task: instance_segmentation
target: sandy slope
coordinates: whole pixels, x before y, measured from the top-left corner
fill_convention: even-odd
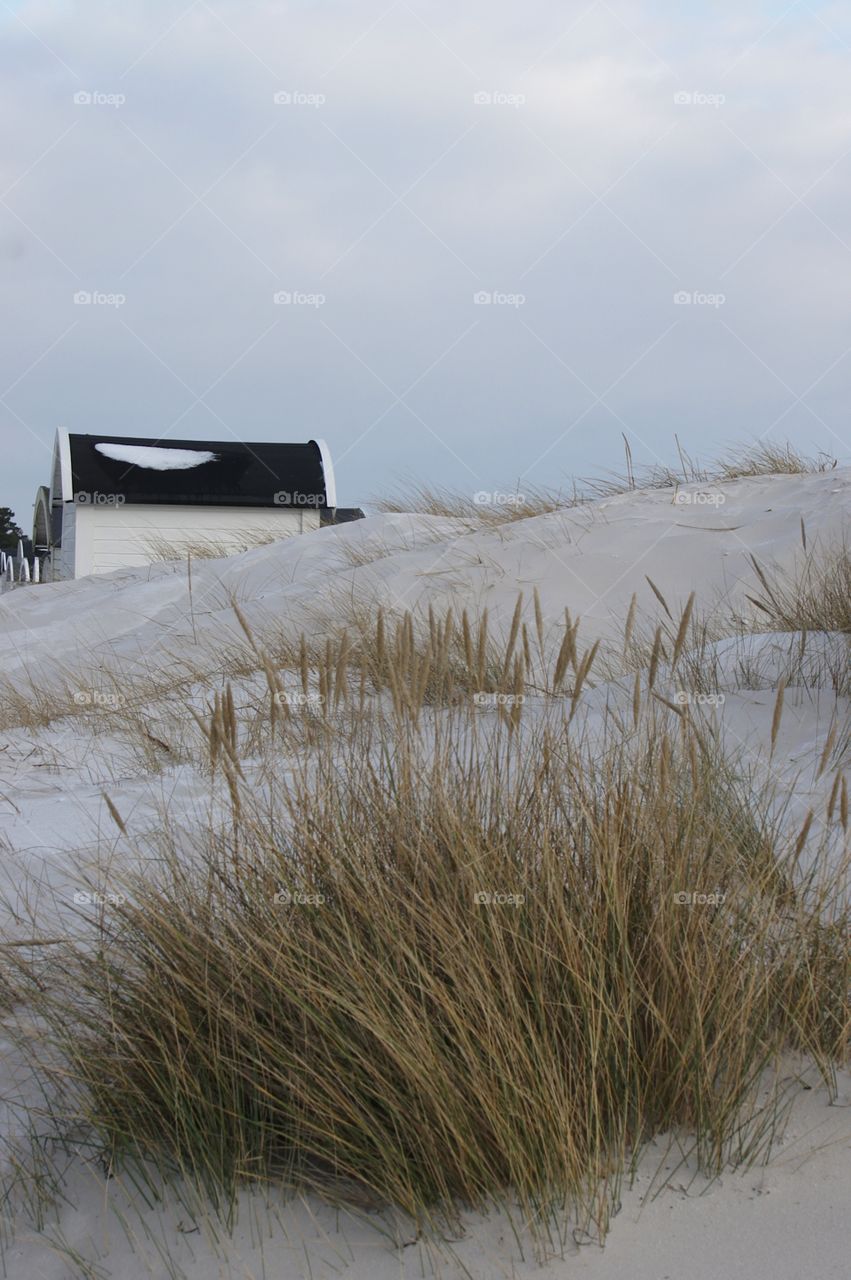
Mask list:
[[[724,485],[721,504],[675,501],[673,490],[638,492],[495,529],[467,532],[454,521],[428,517],[385,516],[194,567],[191,603],[185,566],[160,565],[97,579],[16,591],[0,597],[0,632],[6,674],[48,683],[57,672],[72,673],[82,688],[96,686],[105,661],[144,671],[188,652],[202,664],[236,628],[228,597],[235,592],[253,623],[322,631],[352,598],[399,607],[487,607],[497,623],[511,615],[518,594],[538,588],[556,640],[565,605],[582,617],[583,639],[618,634],[633,590],[649,613],[659,608],[644,575],[653,579],[675,608],[694,588],[707,611],[744,610],[754,579],[749,557],[788,568],[800,553],[802,517],[810,545],[835,543],[851,525],[851,469],[821,475],[755,478]],[[543,1274],[643,1280],[741,1276],[779,1280],[847,1275],[851,1236],[846,1214],[851,1188],[851,1077],[844,1075],[833,1107],[820,1086],[799,1095],[785,1139],[768,1168],[729,1176],[707,1187],[686,1168],[669,1171],[655,1200],[646,1196],[662,1150],[647,1151],[636,1186],[626,1191],[605,1250],[568,1242]],[[34,1232],[21,1216],[5,1257],[11,1278],[72,1276],[69,1248],[96,1264],[93,1275],[124,1277],[171,1275],[158,1251],[166,1240],[178,1276],[371,1277],[446,1275],[493,1277],[535,1274],[503,1221],[468,1216],[465,1237],[442,1256],[395,1227],[406,1247],[395,1249],[373,1220],[344,1219],[313,1201],[267,1211],[257,1196],[246,1196],[235,1239],[216,1252],[205,1232],[185,1234],[188,1215],[179,1205],[123,1215],[121,1189],[76,1159],[68,1171],[68,1201],[45,1232]],[[73,719],[37,732],[15,729],[0,735],[0,894],[5,914],[22,907],[22,886],[43,927],[55,926],[80,876],[75,865],[120,845],[103,809],[105,787],[138,836],[156,829],[164,814],[189,826],[203,819],[209,784],[184,765],[149,774],[123,741],[105,736],[88,721]],[[777,680],[789,637],[761,637],[752,641],[763,675],[754,688],[738,688],[739,651],[718,645],[718,689],[727,691],[725,704],[714,711],[730,749],[744,750],[756,769],[779,784],[793,825],[825,791],[814,773],[835,705],[832,695],[791,687],[775,756],[768,762],[765,751]],[[30,1087],[7,1044],[0,1058],[3,1133],[19,1133]],[[619,690],[616,683],[588,696],[590,718]],[[8,916],[6,937],[31,926]]]
[[[702,492],[724,497],[723,505],[680,502],[673,490],[639,491],[511,525],[465,533],[456,521],[435,517],[390,515],[306,535],[222,561],[195,563],[191,610],[185,565],[160,565],[0,596],[0,617],[6,673],[48,673],[55,662],[77,668],[114,653],[145,664],[196,642],[212,644],[235,626],[227,597],[235,592],[252,620],[275,620],[299,630],[332,622],[352,597],[398,609],[429,605],[487,608],[496,620],[512,613],[518,592],[539,588],[547,618],[560,622],[566,605],[582,619],[586,639],[621,627],[633,590],[644,607],[657,607],[645,574],[658,585],[675,608],[696,588],[704,609],[745,607],[745,593],[756,585],[749,555],[766,564],[790,565],[801,548],[801,518],[805,519],[809,544],[835,542],[851,522],[851,468],[821,474],[743,479],[718,487],[687,486],[677,492],[696,499]],[[352,568],[352,555],[381,557]]]

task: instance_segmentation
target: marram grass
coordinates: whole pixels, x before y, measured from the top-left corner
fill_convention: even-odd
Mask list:
[[[603,1236],[622,1176],[647,1140],[660,1133],[692,1135],[702,1167],[711,1173],[764,1153],[775,1130],[780,1098],[758,1101],[765,1073],[788,1048],[813,1055],[827,1080],[848,1046],[849,951],[840,872],[798,872],[801,839],[783,844],[763,809],[689,716],[639,692],[629,725],[609,719],[602,739],[578,730],[566,696],[562,717],[535,724],[507,716],[484,721],[467,703],[427,718],[396,698],[380,712],[362,694],[347,741],[305,755],[295,769],[259,790],[248,784],[226,695],[212,710],[217,770],[227,767],[232,820],[195,841],[167,843],[158,868],[122,885],[126,897],[96,916],[80,943],[63,949],[61,982],[34,986],[30,996],[47,1029],[43,1050],[64,1062],[62,1103],[116,1164],[144,1160],[181,1173],[226,1205],[244,1180],[277,1181],[363,1204],[400,1206],[421,1222],[450,1220],[459,1207],[519,1202],[525,1222],[558,1205]],[[847,842],[848,810],[837,799],[822,821]]]

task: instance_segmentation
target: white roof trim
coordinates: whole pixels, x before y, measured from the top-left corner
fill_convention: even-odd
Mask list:
[[[52,539],[51,516],[51,504],[49,494],[45,494],[44,487],[39,487],[33,509],[33,534],[32,539],[34,546],[40,542],[36,535],[40,513],[43,518],[47,545],[51,544]]]
[[[337,502],[335,475],[329,447],[325,439],[317,439],[313,441],[319,449],[321,458],[326,498],[326,503],[329,508],[336,508]]]
[[[66,502],[74,501],[70,440],[68,430],[61,428],[57,428],[54,448],[60,464],[61,490],[61,501]],[[58,496],[51,490],[51,506]]]

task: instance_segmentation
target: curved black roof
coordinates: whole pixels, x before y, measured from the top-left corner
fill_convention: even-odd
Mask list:
[[[330,463],[323,447],[316,440],[303,443],[256,443],[142,438],[69,433],[72,492],[62,496],[81,503],[98,502],[98,495],[118,497],[123,503],[268,507],[324,508],[336,505]]]

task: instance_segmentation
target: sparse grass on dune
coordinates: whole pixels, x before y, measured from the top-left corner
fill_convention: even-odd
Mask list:
[[[341,600],[333,631],[323,635],[320,625],[309,638],[272,624],[257,635],[233,595],[229,599],[235,623],[230,637],[220,643],[216,656],[189,651],[165,652],[161,664],[124,671],[118,658],[103,659],[95,687],[86,678],[59,674],[25,682],[0,681],[0,730],[21,727],[36,730],[66,718],[98,714],[102,724],[121,730],[136,726],[144,738],[153,719],[186,719],[185,706],[203,704],[227,681],[260,679],[286,719],[293,677],[305,700],[312,690],[317,706],[337,706],[342,695],[366,681],[370,690],[381,690],[413,709],[426,705],[447,705],[475,694],[569,693],[582,683],[588,671],[577,679],[594,646],[578,647],[578,623],[566,610],[556,645],[544,623],[539,594],[534,590],[531,602],[519,594],[511,623],[505,636],[490,620],[487,609],[475,618],[465,609],[438,614],[431,608],[422,614],[389,611],[353,594]]]
[[[638,470],[634,468],[629,444],[625,437],[626,466],[624,475],[613,474],[608,480],[591,480],[586,483],[594,496],[607,496],[644,488],[656,489],[674,487],[684,484],[719,484],[756,476],[817,474],[837,467],[837,459],[825,453],[810,456],[791,444],[758,439],[752,444],[731,449],[719,459],[703,465],[684,452],[677,441],[679,468],[659,462]]]
[[[624,436],[625,467],[623,472],[613,471],[578,482],[574,480],[567,491],[518,484],[516,491],[477,495],[426,485],[414,485],[397,496],[384,497],[372,503],[379,512],[414,513],[450,517],[465,521],[472,529],[532,518],[559,510],[566,510],[603,498],[609,498],[638,490],[676,488],[683,484],[721,484],[739,479],[764,475],[814,474],[835,468],[838,460],[824,453],[811,457],[791,445],[758,440],[752,445],[733,450],[716,462],[702,465],[685,453],[677,441],[679,466],[675,467],[659,462],[636,468],[628,438]]]
[[[784,631],[817,631],[840,632],[851,636],[851,550],[846,542],[833,548],[814,547],[807,550],[805,529],[802,522],[804,554],[793,573],[782,577],[766,569],[752,556],[752,563],[758,582],[757,594],[748,597],[760,612],[765,625]]]
[[[286,755],[287,769],[258,789],[229,689],[201,721],[211,768],[226,779],[232,817],[224,829],[199,833],[192,847],[175,837],[145,874],[101,886],[120,896],[91,919],[79,943],[63,947],[50,984],[20,957],[20,978],[43,1034],[26,1042],[38,1070],[60,1088],[59,1102],[110,1164],[143,1160],[178,1171],[227,1207],[243,1180],[276,1180],[365,1204],[398,1204],[420,1222],[451,1219],[458,1206],[518,1200],[525,1223],[555,1206],[572,1208],[579,1223],[605,1235],[620,1179],[646,1140],[657,1133],[692,1134],[702,1166],[710,1172],[763,1155],[776,1129],[781,1098],[756,1104],[764,1074],[788,1048],[813,1055],[827,1081],[849,1047],[847,865],[800,872],[799,857],[816,817],[786,843],[762,803],[689,714],[637,686],[629,718],[606,717],[604,739],[586,737],[571,713],[596,659],[570,650],[561,659],[572,693],[556,717],[529,725],[520,699],[484,723],[469,698],[429,717],[430,678],[451,671],[449,623],[444,617],[417,649],[409,619],[368,646],[329,647],[317,671],[303,664],[301,694],[321,693],[314,749]],[[299,699],[281,698],[280,675],[254,641],[270,692],[265,752],[274,759]],[[848,786],[838,770],[827,810],[817,821],[848,843]],[[495,671],[514,694],[514,652],[524,652],[520,622]],[[470,664],[461,625],[460,655],[477,680],[482,669],[473,634]],[[671,642],[674,665],[684,649],[687,612]],[[351,722],[344,741],[335,730],[344,712]]]
[[[676,666],[690,689],[698,693],[718,687],[718,662],[712,647],[720,640],[770,630],[802,633],[784,676],[798,683],[848,692],[848,665],[844,657],[810,656],[815,633],[851,633],[851,557],[846,543],[830,548],[809,544],[802,524],[802,557],[791,571],[781,574],[753,559],[754,593],[747,596],[757,612],[747,620],[717,607],[701,611],[693,597],[679,613],[653,580],[646,579],[661,609],[650,626],[638,613],[636,594],[626,614],[623,643],[609,643],[600,650],[579,640],[581,620],[567,609],[558,624],[545,624],[537,589],[530,600],[520,595],[509,627],[495,627],[486,611],[393,613],[354,593],[338,599],[334,629],[324,635],[320,624],[310,640],[280,626],[269,625],[257,637],[231,594],[235,625],[215,656],[186,649],[165,655],[164,662],[129,673],[117,661],[102,661],[96,688],[68,675],[0,682],[0,729],[45,727],[61,719],[87,715],[95,711],[118,730],[137,734],[149,764],[170,753],[181,759],[179,722],[187,723],[183,708],[231,680],[268,679],[270,670],[294,674],[307,688],[306,670],[326,669],[337,686],[367,680],[371,689],[384,689],[414,705],[447,705],[475,694],[569,694],[588,677],[590,667],[577,682],[581,666],[593,651],[598,677],[613,679],[624,672],[657,671]],[[760,677],[753,661],[743,653],[739,687],[759,687]]]
[[[381,513],[416,513],[455,519],[475,527],[497,525],[532,518],[550,512],[570,508],[590,499],[579,494],[574,483],[570,492],[558,491],[539,486],[525,485],[503,491],[485,492],[470,494],[455,490],[415,484],[397,496],[376,499],[372,505]]]
[[[691,693],[712,693],[720,689],[737,690],[775,688],[781,682],[815,690],[828,689],[838,696],[851,696],[851,652],[848,647],[850,586],[848,549],[826,551],[812,547],[798,567],[785,574],[767,571],[752,557],[757,595],[746,595],[757,611],[745,619],[720,607],[700,608],[693,592],[680,614],[673,611],[663,592],[650,578],[646,578],[663,611],[650,622],[638,612],[636,595],[632,596],[622,646],[608,644],[604,654],[605,673],[612,680],[624,673],[648,673],[651,688],[657,675],[666,680],[676,677],[681,689]],[[765,632],[789,632],[784,654],[779,652],[779,643],[767,648],[758,643]],[[725,641],[736,646],[732,656]]]
[[[834,469],[837,465],[837,459],[823,452],[813,456],[807,455],[789,443],[781,444],[771,441],[759,440],[753,445],[731,451],[713,467],[713,477],[720,481],[763,475],[788,474],[814,474]]]

